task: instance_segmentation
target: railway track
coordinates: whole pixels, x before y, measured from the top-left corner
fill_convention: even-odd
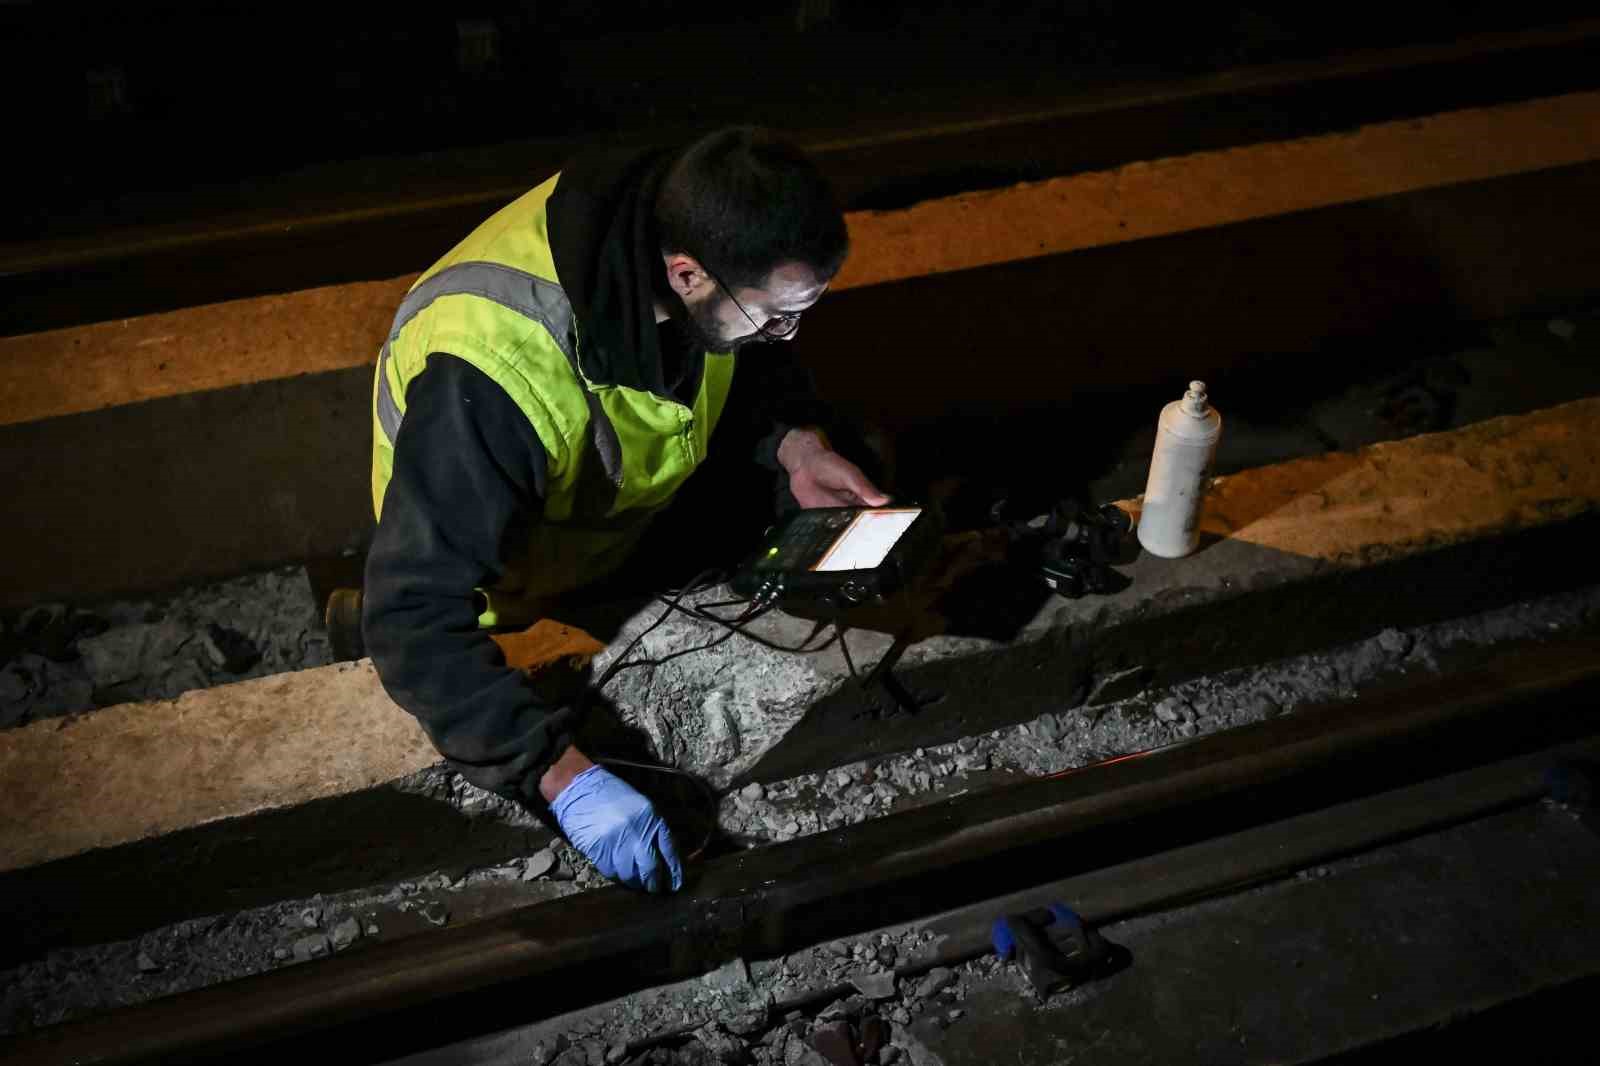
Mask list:
[[[1134,756],[793,841],[710,859],[674,899],[645,899],[611,888],[2,1041],[0,1062],[280,1061],[341,1037],[359,1040],[361,1061],[378,1061],[527,1019],[531,1000],[549,1013],[712,968],[732,958],[768,958],[820,940],[908,921],[938,932],[928,953],[899,964],[902,978],[984,952],[992,915],[1049,898],[1071,898],[1091,921],[1108,921],[1257,883],[1356,849],[1537,799],[1540,771],[1559,758],[1594,752],[1593,709],[1600,694],[1599,645],[1583,642],[1502,652],[1469,673]],[[1452,109],[1572,92],[1600,85],[1600,21],[1566,27],[1232,74],[1014,116],[960,114],[916,128],[841,131],[813,143],[852,209],[891,208],[932,196]],[[357,204],[313,215],[282,213],[123,234],[108,240],[59,240],[0,250],[0,334],[23,332],[416,269],[523,185],[508,179],[415,200]],[[573,145],[528,145],[512,154],[516,174],[552,168]],[[881,321],[904,287],[859,293],[862,320]],[[772,1006],[776,1017],[842,991],[824,989]],[[1017,269],[1002,263],[988,282],[1011,299]],[[1554,176],[1581,192],[1585,170],[1573,166]],[[363,370],[350,394],[366,396]],[[1043,289],[1074,291],[1054,277]],[[74,440],[116,436],[73,431]]]
[[[1355,703],[1317,709],[788,842],[714,858],[692,871],[683,892],[663,900],[608,887],[327,961],[226,984],[22,1036],[0,1045],[0,1061],[37,1063],[276,1062],[334,1041],[375,1062],[531,1020],[529,1004],[548,1015],[714,968],[733,958],[768,959],[824,939],[912,921],[935,933],[925,954],[899,963],[902,978],[984,953],[992,917],[1053,898],[1070,899],[1088,921],[1102,922],[1238,889],[1379,844],[1539,799],[1543,771],[1560,760],[1600,755],[1600,643],[1593,637],[1497,649],[1469,670],[1375,693]],[[775,1004],[776,1017],[838,992],[824,988],[800,1001]]]
[[[899,487],[912,494],[941,478],[978,478],[1017,455],[1050,455],[1059,424],[1080,427],[1093,463],[1107,465],[1172,384],[1200,377],[1232,397],[1232,415],[1254,421],[1282,417],[1282,395],[1301,395],[1299,359],[1323,358],[1328,392],[1429,354],[1418,349],[1471,324],[1592,307],[1600,254],[1590,216],[1600,169],[1589,130],[1600,105],[1600,23],[1593,22],[1253,70],[1067,101],[1012,115],[1015,100],[975,99],[919,122],[817,133],[811,142],[856,213],[859,249],[800,345],[823,393],[844,417],[874,427],[900,456]],[[369,448],[370,365],[406,279],[576,144],[518,145],[476,178],[415,196],[353,194],[319,211],[263,205],[261,213],[0,248],[0,345],[9,374],[0,377],[0,467],[22,521],[11,526],[0,608],[137,595],[306,560],[335,573],[371,536],[360,460]],[[982,444],[1002,420],[1015,435],[995,454],[946,455],[935,442],[954,433]],[[965,375],[973,352],[1007,352],[1012,374]],[[1075,175],[970,196],[972,190],[1064,174]],[[884,322],[895,322],[895,345],[876,342]],[[405,166],[379,189],[406,188]],[[912,211],[866,211],[916,201]]]
[[[813,130],[804,136],[849,210],[892,209],[930,198],[1245,144],[1296,138],[1367,124],[1574,92],[1600,86],[1600,19],[1567,24],[1218,73],[1187,81],[1128,86],[1018,110],[1014,100],[930,99],[935,119]],[[439,161],[400,160],[382,164],[384,197],[285,185],[281,203],[267,203],[249,213],[46,238],[0,246],[0,335],[26,333],[264,294],[388,277],[421,270],[487,215],[586,145],[570,140],[508,145],[473,163],[460,178],[438,178]],[[419,166],[429,174],[426,194],[391,192],[416,187]],[[315,198],[330,202],[310,212],[299,204]],[[665,137],[673,131],[658,125],[650,135]]]

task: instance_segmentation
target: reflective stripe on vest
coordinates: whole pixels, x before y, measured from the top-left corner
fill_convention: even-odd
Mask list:
[[[391,331],[381,350],[378,370],[377,419],[391,448],[395,446],[403,415],[394,397],[388,371],[391,344],[415,316],[440,297],[471,294],[494,302],[544,326],[567,359],[584,392],[590,416],[591,438],[605,476],[615,488],[621,486],[623,474],[621,447],[618,436],[597,395],[588,386],[577,360],[573,310],[563,290],[557,284],[510,266],[490,262],[472,261],[449,266],[422,282],[407,295],[397,311]]]

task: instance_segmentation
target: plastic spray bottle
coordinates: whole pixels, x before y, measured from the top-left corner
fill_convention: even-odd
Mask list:
[[[1200,511],[1221,429],[1221,416],[1209,405],[1204,382],[1192,380],[1183,399],[1166,405],[1160,416],[1138,530],[1138,539],[1145,550],[1157,556],[1175,558],[1188,555],[1198,547]]]

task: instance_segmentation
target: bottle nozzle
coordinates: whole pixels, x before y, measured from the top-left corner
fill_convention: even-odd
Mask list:
[[[1208,399],[1205,382],[1193,379],[1189,384],[1189,388],[1184,397],[1184,409],[1186,413],[1198,417],[1204,416],[1208,409]]]

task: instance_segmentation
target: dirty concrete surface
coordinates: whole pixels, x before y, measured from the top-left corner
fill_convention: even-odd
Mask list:
[[[1128,698],[1047,713],[1020,725],[777,781],[748,784],[721,797],[717,818],[727,846],[759,846],[999,785],[1024,776],[1049,773],[1358,695],[1362,689],[1415,672],[1446,670],[1455,659],[1488,644],[1592,631],[1600,626],[1600,586],[1411,630],[1389,629],[1355,644],[1138,693]],[[431,770],[402,786],[458,807],[477,819],[522,830],[532,846],[473,869],[455,868],[400,882],[191,919],[110,944],[57,950],[0,974],[0,1026],[16,1032],[317,958],[448,923],[597,886],[602,880],[574,849],[537,833],[529,813],[442,770]],[[777,998],[797,993],[815,976],[760,968]],[[685,1002],[668,997],[650,1017],[696,1017]],[[882,974],[883,960],[861,959],[867,980]],[[847,960],[822,964],[826,972],[851,969]]]
[[[331,663],[328,640],[303,567],[290,567],[249,575],[175,593],[167,597],[78,606],[62,603],[41,604],[15,615],[0,633],[0,729],[116,704],[172,698],[192,690]]]

